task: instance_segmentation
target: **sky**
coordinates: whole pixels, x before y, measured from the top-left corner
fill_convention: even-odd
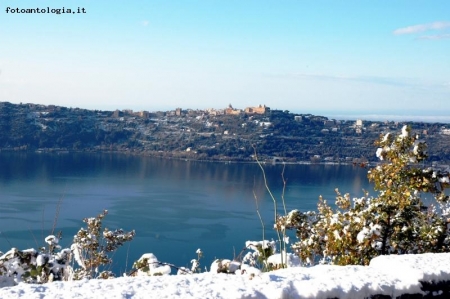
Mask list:
[[[447,0],[424,1],[420,0],[376,1],[300,1],[230,0],[224,1],[192,0],[178,1],[150,0],[118,1],[58,0],[2,0],[0,6],[0,101],[47,104],[103,110],[126,109],[154,111],[158,110],[224,108],[230,104],[239,109],[264,104],[272,109],[288,110],[292,112],[347,116],[422,117],[442,119],[449,115],[450,83],[450,5]],[[29,9],[71,9],[76,12],[84,9],[85,13],[20,13]]]
[[[450,277],[450,253],[429,254],[379,256],[372,260],[370,266],[334,266],[322,265],[309,268],[295,267],[259,274],[252,277],[247,274],[239,275],[206,273],[186,275],[124,277],[107,280],[96,279],[68,282],[56,282],[38,285],[26,284],[22,283],[17,286],[0,288],[0,298],[38,298],[42,299],[49,298],[112,298],[134,299],[143,298],[190,298],[207,299],[211,298],[220,299],[266,299],[339,298],[344,299],[367,298],[374,294],[389,295],[395,298],[405,293],[410,294],[422,293],[420,281],[448,281]]]

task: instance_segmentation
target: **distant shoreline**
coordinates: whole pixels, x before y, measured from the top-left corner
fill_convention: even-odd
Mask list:
[[[0,154],[5,153],[29,153],[57,155],[61,155],[77,153],[84,154],[107,154],[124,155],[146,157],[180,161],[191,162],[201,162],[229,164],[257,164],[257,161],[244,161],[221,159],[222,160],[214,159],[209,160],[166,156],[151,155],[141,152],[141,153],[122,151],[86,151],[64,150],[59,151],[57,150],[20,150],[0,149]],[[294,162],[284,161],[276,161],[281,158],[277,157],[277,160],[273,161],[267,160],[258,161],[264,165],[330,165],[339,166],[341,165],[363,167],[376,166],[378,162],[366,162],[356,163],[352,162],[320,161],[316,162],[306,161],[298,161]]]

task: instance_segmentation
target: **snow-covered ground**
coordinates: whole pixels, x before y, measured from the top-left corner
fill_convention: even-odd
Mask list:
[[[142,277],[125,277],[106,280],[90,280],[67,282],[57,282],[40,285],[34,285],[21,283],[17,286],[0,288],[0,298],[158,298],[247,298],[332,298],[363,298],[375,294],[389,295],[394,297],[402,294],[422,293],[420,281],[443,281],[450,280],[450,253],[439,254],[404,255],[400,256],[383,256],[373,259],[370,266],[348,266],[344,267],[322,265],[309,268],[296,267],[264,273],[253,276],[249,274],[238,275],[205,273],[200,274]]]

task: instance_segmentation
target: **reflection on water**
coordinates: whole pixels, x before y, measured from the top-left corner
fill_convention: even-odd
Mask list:
[[[11,246],[25,248],[42,246],[43,238],[55,227],[63,232],[62,246],[69,246],[73,236],[82,225],[82,218],[94,216],[107,208],[110,212],[104,223],[111,228],[136,229],[136,239],[118,253],[114,267],[115,271],[124,271],[126,255],[130,266],[144,252],[152,252],[161,260],[181,266],[189,266],[189,261],[196,257],[195,250],[200,247],[205,254],[202,265],[207,267],[214,258],[231,258],[239,253],[246,240],[259,240],[262,236],[261,225],[256,213],[255,202],[256,198],[267,229],[266,234],[272,237],[273,202],[266,191],[260,168],[255,164],[228,164],[171,160],[113,154],[68,154],[58,155],[15,153],[0,153],[0,228],[0,251],[8,250]],[[328,165],[285,165],[284,176],[286,180],[285,199],[288,210],[296,208],[303,210],[316,209],[317,201],[320,194],[330,202],[334,200],[334,190],[337,186],[344,193],[349,192],[353,196],[362,196],[363,189],[371,190],[366,178],[366,170],[357,167]],[[283,165],[265,165],[268,184],[275,197],[280,201],[283,190]],[[60,206],[59,216],[55,219],[58,202]]]

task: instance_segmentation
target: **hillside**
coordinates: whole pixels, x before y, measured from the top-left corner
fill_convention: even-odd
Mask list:
[[[261,159],[271,161],[304,162],[357,163],[376,160],[373,142],[382,134],[396,130],[407,124],[428,143],[431,162],[450,163],[450,132],[447,125],[440,123],[407,122],[409,123],[364,121],[344,121],[308,114],[296,114],[285,111],[265,109],[262,113],[258,108],[241,110],[230,107],[226,109],[181,110],[150,112],[146,111],[134,112],[129,110],[119,111],[104,111],[31,104],[13,104],[6,102],[0,102],[0,151],[48,151],[52,152],[81,151],[97,152],[112,151],[155,156],[202,160],[227,161],[252,161],[255,147]]]

